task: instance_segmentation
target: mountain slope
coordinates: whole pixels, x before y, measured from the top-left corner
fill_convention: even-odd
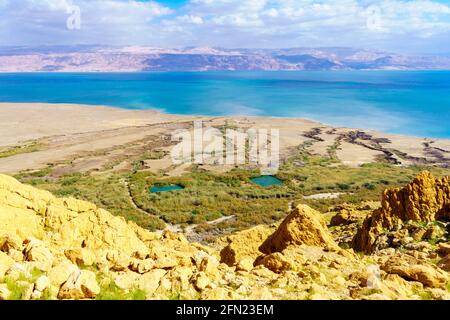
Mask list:
[[[241,49],[199,48],[167,49],[143,47],[63,46],[56,47],[0,47],[0,72],[81,72],[96,71],[100,72],[117,71],[165,71],[252,70],[450,70],[450,58],[443,56],[409,56],[378,51],[348,48],[299,48],[271,50],[267,49]]]

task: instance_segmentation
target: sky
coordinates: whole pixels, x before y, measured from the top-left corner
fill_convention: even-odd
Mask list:
[[[121,46],[132,45],[172,48],[191,46],[236,48],[344,47],[353,47],[393,51],[401,53],[419,53],[450,54],[450,0],[153,0],[0,0],[0,46],[74,45],[83,44],[95,44]]]

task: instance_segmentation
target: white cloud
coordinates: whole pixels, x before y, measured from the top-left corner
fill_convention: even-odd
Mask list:
[[[178,17],[177,21],[187,23],[199,25],[203,24],[203,18],[199,16],[191,15],[184,15],[179,17]]]
[[[5,44],[28,43],[67,43],[144,44],[162,46],[185,46],[198,45],[240,47],[344,46],[373,47],[385,49],[400,48],[414,42],[422,45],[426,43],[430,48],[439,43],[442,50],[442,38],[450,34],[450,6],[436,0],[278,0],[191,0],[180,9],[173,10],[155,1],[147,2],[136,0],[0,0],[0,14],[2,29],[0,33],[0,42]],[[82,29],[76,32],[70,32],[64,28],[67,15],[65,8],[68,4],[75,4],[80,6],[82,13]],[[446,45],[450,52],[450,44]]]

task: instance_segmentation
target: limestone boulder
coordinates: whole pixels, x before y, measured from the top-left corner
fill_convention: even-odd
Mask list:
[[[62,285],[58,294],[58,299],[92,299],[96,297],[100,292],[100,288],[97,282],[95,273],[91,271],[82,270],[73,273],[69,276],[68,280]]]
[[[51,286],[51,282],[49,278],[48,277],[43,275],[36,280],[35,285],[35,290],[42,292],[49,288]]]
[[[46,246],[45,243],[39,240],[32,238],[24,240],[25,247],[24,252],[25,260],[28,261],[35,262],[39,264],[39,269],[47,271],[51,268],[53,264],[54,256]]]
[[[450,242],[445,242],[447,243],[439,243],[438,252],[444,255],[446,255],[450,254]]]
[[[258,226],[253,228],[239,232],[233,235],[229,236],[225,239],[226,245],[220,252],[220,261],[230,266],[233,266],[239,264],[241,260],[247,259],[249,258],[255,260],[261,253],[259,250],[259,246],[273,233],[274,229],[266,226]]]
[[[332,217],[330,222],[330,226],[333,226],[348,225],[358,221],[357,216],[354,210],[348,209],[341,209]]]
[[[6,284],[0,284],[0,301],[3,300],[8,300],[10,296],[11,293]]]
[[[64,253],[67,259],[73,263],[79,266],[92,266],[96,261],[96,255],[90,250],[83,248],[74,248],[72,249],[65,249]]]
[[[448,272],[450,272],[450,254],[449,254],[443,258],[438,264],[439,268]]]
[[[259,248],[261,252],[268,254],[282,251],[291,245],[304,245],[315,246],[325,248],[337,248],[337,246],[328,230],[325,222],[318,211],[315,210],[306,205],[300,205],[288,215],[278,228]]]
[[[151,270],[155,267],[155,261],[152,259],[141,260],[137,259],[132,259],[131,263],[130,264],[130,268],[131,270],[141,274],[143,274],[150,271]]]
[[[67,282],[67,281],[72,274],[78,274],[79,272],[79,268],[68,260],[66,260],[58,264],[48,271],[47,275],[50,281],[50,282],[53,286],[60,287],[63,283]]]
[[[161,281],[163,278],[167,273],[167,271],[162,269],[154,269],[146,273],[140,277],[139,276],[137,287],[138,285],[138,288],[146,292],[147,295],[151,295],[155,293],[156,291],[160,286]]]
[[[277,252],[264,256],[257,260],[256,264],[258,265],[262,265],[268,269],[276,273],[280,273],[284,271],[291,270],[293,266],[289,260],[285,258],[283,254],[279,252]]]
[[[4,277],[6,273],[15,263],[15,261],[5,253],[4,252],[0,252],[0,279]]]
[[[21,251],[23,250],[23,240],[18,236],[15,234],[11,233],[3,236],[0,240],[0,251],[2,251],[6,253],[8,253],[12,250]]]
[[[382,270],[390,274],[396,274],[407,280],[416,281],[421,283],[426,286],[434,288],[444,288],[449,279],[448,273],[447,273],[432,265],[423,263],[412,257],[406,256],[393,256],[386,261],[381,267]]]
[[[194,281],[196,289],[200,291],[202,291],[206,289],[210,284],[211,282],[209,278],[207,277],[205,273],[201,272],[198,274],[197,274]]]

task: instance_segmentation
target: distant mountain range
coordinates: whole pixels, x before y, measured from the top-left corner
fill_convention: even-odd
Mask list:
[[[0,72],[92,72],[165,71],[262,70],[450,70],[450,56],[440,55],[432,55],[412,56],[373,50],[346,48],[302,48],[280,49],[240,49],[202,48],[192,47],[180,49],[166,49],[134,46],[124,47],[84,46],[44,46],[42,47],[0,47]]]

